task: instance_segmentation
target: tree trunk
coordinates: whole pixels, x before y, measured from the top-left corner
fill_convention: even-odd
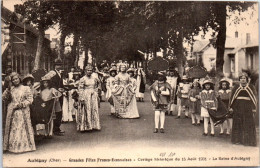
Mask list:
[[[216,43],[217,52],[216,63],[216,68],[217,76],[221,76],[223,74],[224,56],[225,49],[226,35],[226,2],[220,2],[218,3],[217,4],[216,22],[217,21],[219,25],[219,28]]]
[[[85,57],[83,69],[84,71],[86,66],[87,66],[89,57],[88,56],[88,50],[89,50],[87,46],[85,44],[84,49],[85,53]]]
[[[74,66],[77,67],[78,65],[79,56],[77,50],[78,45],[79,37],[78,33],[74,33],[74,37],[73,41],[72,52],[71,51],[72,54]]]
[[[61,33],[59,47],[58,59],[62,60],[60,59],[64,58],[64,54],[65,42],[66,35],[63,30]]]
[[[184,57],[183,52],[183,36],[182,31],[178,36],[176,42],[176,44],[174,48],[177,59],[177,65],[179,74],[182,78],[184,70],[183,63],[184,58],[182,57]]]
[[[35,58],[33,71],[40,69],[41,65],[41,57],[42,53],[43,45],[44,40],[45,32],[43,29],[39,29],[39,34],[38,38],[37,49]]]

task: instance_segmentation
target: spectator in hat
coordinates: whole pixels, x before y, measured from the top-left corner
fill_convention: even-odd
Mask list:
[[[158,80],[155,81],[149,88],[149,89],[151,92],[151,100],[154,107],[155,113],[155,119],[154,117],[155,124],[155,128],[154,133],[158,133],[159,127],[159,122],[160,124],[160,132],[163,133],[165,133],[164,132],[165,112],[167,111],[169,102],[170,102],[170,94],[172,89],[169,83],[166,82],[166,75],[163,73],[165,72],[159,72],[158,75]]]

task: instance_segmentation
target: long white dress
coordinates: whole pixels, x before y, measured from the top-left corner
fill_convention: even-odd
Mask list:
[[[138,69],[137,73],[136,86],[137,86],[136,91],[136,97],[139,98],[144,98],[145,84],[146,84],[146,76],[143,70],[142,69]],[[141,84],[144,85],[144,86],[141,86]],[[142,81],[143,83],[143,84],[141,83]],[[144,87],[144,88],[140,88],[143,87]]]
[[[12,87],[10,92],[6,91],[3,94],[3,99],[4,99],[9,96],[11,97],[11,101],[8,105],[6,120],[5,134],[4,135],[3,150],[7,150],[11,152],[18,153],[37,150],[36,149],[34,139],[34,135],[30,117],[30,110],[29,105],[31,105],[33,101],[33,96],[29,87],[21,85],[17,87]],[[18,104],[22,105],[22,108],[17,109],[13,108]]]
[[[136,87],[133,81],[127,73],[119,73],[115,78],[115,89],[112,93],[113,100],[114,104],[115,110],[116,115],[120,118],[139,118],[138,108],[137,107],[135,93],[135,89]]]
[[[79,86],[79,101],[80,101],[76,117],[77,129],[79,131],[100,130],[101,128],[99,116],[99,110],[98,103],[99,105],[98,88],[98,80],[93,74],[89,77],[85,76],[80,79]]]
[[[65,92],[63,98],[62,114],[62,121],[66,122],[73,121],[72,114],[72,109],[71,109],[73,105],[73,103],[71,106],[71,103],[72,99],[71,94],[69,90]],[[63,81],[63,85],[67,85],[69,84],[68,79],[64,80]]]

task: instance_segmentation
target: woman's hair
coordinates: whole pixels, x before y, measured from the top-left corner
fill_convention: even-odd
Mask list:
[[[226,81],[223,81],[219,83],[219,90],[223,89],[222,86],[223,82],[224,83],[228,84],[225,86],[227,86],[226,89],[230,89],[230,83]]]
[[[41,81],[40,83],[40,87],[42,91],[44,88],[44,83],[43,85],[44,81]],[[48,80],[44,80],[48,82],[48,87],[51,88],[52,86],[51,85],[51,81]]]
[[[249,77],[247,76],[239,76],[239,81],[240,81],[242,77],[246,77],[247,82],[249,82]]]
[[[124,64],[122,64],[119,66],[119,70],[121,73],[121,68],[124,66],[126,68],[128,67]]]
[[[205,85],[208,84],[210,85],[210,89],[213,90],[214,90],[214,84],[212,83],[207,83],[202,85],[202,89],[205,90]]]
[[[22,79],[20,75],[18,73],[14,72],[13,72],[10,74],[11,84],[14,85],[13,83],[13,79],[16,75],[19,79],[20,81],[20,83],[22,83]]]

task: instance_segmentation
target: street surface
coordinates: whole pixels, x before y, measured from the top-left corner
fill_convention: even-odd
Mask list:
[[[215,131],[215,137],[207,136],[202,136],[203,130],[203,124],[196,126],[191,125],[191,119],[184,119],[184,113],[181,119],[176,119],[176,114],[173,116],[166,116],[165,127],[165,133],[153,133],[154,127],[154,113],[150,99],[150,94],[145,92],[145,102],[138,102],[138,107],[140,115],[140,119],[119,119],[110,115],[110,105],[106,102],[101,102],[100,117],[102,127],[100,131],[89,132],[81,133],[76,131],[76,126],[75,122],[65,123],[62,124],[62,130],[66,131],[64,136],[55,136],[51,139],[43,139],[36,142],[37,151],[20,154],[3,153],[4,165],[15,165],[38,166],[43,163],[30,163],[27,159],[39,159],[43,158],[50,159],[60,159],[62,163],[54,162],[45,163],[45,167],[48,163],[51,166],[76,166],[81,164],[68,162],[70,158],[76,159],[97,158],[97,157],[104,158],[112,157],[121,158],[136,158],[140,157],[145,158],[164,157],[166,155],[170,157],[177,157],[188,156],[192,157],[223,156],[251,156],[251,161],[259,158],[259,147],[248,147],[240,145],[232,145],[229,137],[219,135],[219,128],[217,127]],[[233,162],[183,162],[151,162],[147,160],[138,162],[115,162],[111,166],[120,166],[128,164],[133,166],[144,165],[148,166],[165,165],[171,166],[178,165],[182,166],[190,164],[193,165],[205,165],[227,164],[232,164]],[[91,166],[91,164],[98,164],[94,166],[101,166],[101,162],[100,164],[94,163],[84,163],[85,166]],[[245,166],[249,164],[247,161],[244,161]],[[259,128],[257,132],[259,136]],[[102,165],[107,164],[102,162]]]

